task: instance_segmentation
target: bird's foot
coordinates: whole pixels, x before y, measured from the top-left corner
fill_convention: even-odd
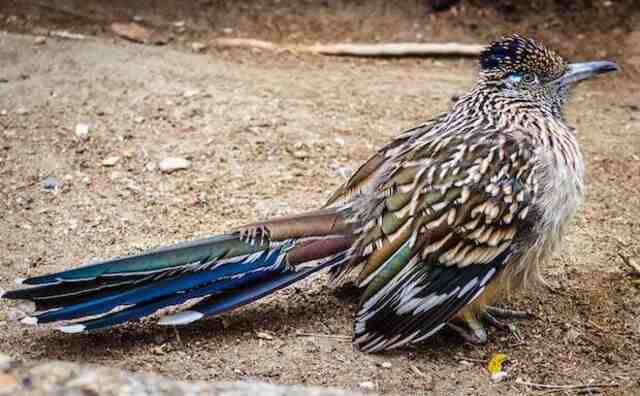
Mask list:
[[[517,342],[521,342],[522,338],[515,325],[504,322],[498,319],[526,319],[535,316],[525,311],[519,311],[502,308],[487,306],[484,310],[479,313],[477,319],[473,316],[466,316],[460,325],[449,323],[448,326],[455,331],[468,342],[475,345],[482,345],[486,343],[488,339],[487,333],[485,325],[492,326],[507,332],[514,336]]]
[[[481,312],[480,317],[489,325],[507,332],[513,335],[517,342],[521,342],[522,338],[520,334],[515,325],[498,320],[490,311],[489,309]],[[522,312],[512,311],[510,313],[516,313],[520,314]],[[500,312],[503,316],[501,317],[505,317],[504,312]],[[491,306],[487,308],[492,308]]]

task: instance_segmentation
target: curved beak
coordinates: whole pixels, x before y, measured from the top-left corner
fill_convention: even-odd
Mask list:
[[[579,81],[587,79],[600,74],[619,70],[619,66],[615,62],[605,61],[595,61],[591,62],[573,63],[569,64],[564,74],[559,78],[556,81],[562,85],[566,85],[575,83]]]

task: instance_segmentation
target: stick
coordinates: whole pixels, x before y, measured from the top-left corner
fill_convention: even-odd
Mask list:
[[[232,38],[220,38],[212,41],[212,45],[223,48],[232,47],[243,47],[256,48],[277,51],[286,51],[338,56],[379,57],[424,56],[479,56],[485,45],[453,43],[393,43],[371,44],[316,44],[311,46],[299,45],[281,45],[271,42],[254,39]]]
[[[567,390],[584,390],[600,388],[618,387],[620,385],[616,383],[602,384],[588,384],[566,385],[554,385],[534,383],[521,380],[522,379],[516,379],[516,384],[528,386],[541,389]]]
[[[418,376],[424,378],[426,378],[426,376],[419,368],[412,364],[410,364],[410,369]]]
[[[296,332],[296,335],[302,337],[313,337],[330,338],[347,341],[351,341],[352,338],[349,336],[340,335],[324,334],[314,333]]]
[[[618,252],[618,254],[626,265],[630,267],[633,271],[632,272],[633,275],[640,275],[640,265],[636,263],[629,257],[620,252]]]

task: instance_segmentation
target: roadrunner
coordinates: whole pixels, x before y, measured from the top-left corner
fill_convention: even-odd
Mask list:
[[[354,344],[365,352],[377,352],[424,340],[448,325],[473,343],[487,342],[485,325],[499,323],[495,316],[516,313],[490,307],[498,291],[521,287],[530,278],[537,278],[537,267],[552,254],[583,197],[583,161],[573,129],[565,121],[562,110],[571,88],[580,80],[619,69],[614,62],[567,63],[560,55],[531,39],[515,35],[493,42],[481,53],[479,77],[471,92],[459,98],[449,111],[401,134],[367,161],[319,210],[248,225],[223,235],[194,241],[19,281],[32,287],[6,292],[4,298],[34,301],[36,311],[22,322],[33,324],[65,321],[60,330],[71,333],[96,330],[147,316],[160,309],[198,299],[190,308],[161,318],[161,325],[182,325],[248,304],[320,271],[328,270],[334,283],[353,281],[362,291],[354,323]]]

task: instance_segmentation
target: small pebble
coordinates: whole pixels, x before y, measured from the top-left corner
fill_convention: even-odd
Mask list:
[[[147,171],[152,172],[156,170],[157,168],[157,164],[154,162],[150,162],[146,164],[145,167]]]
[[[361,388],[369,390],[372,390],[376,388],[376,384],[374,382],[368,381],[366,381],[359,384],[360,389]]]
[[[390,362],[384,361],[386,362],[382,362],[381,365],[382,368],[389,369],[393,366],[392,365]]]
[[[42,45],[46,43],[46,37],[44,36],[37,36],[34,40],[34,44],[38,45]]]
[[[345,179],[348,179],[353,173],[353,168],[349,166],[341,165],[336,168],[335,171],[339,176]]]
[[[199,92],[196,90],[188,90],[183,93],[183,95],[186,99],[187,98],[193,97],[197,95],[198,95]]]
[[[189,169],[192,163],[188,160],[183,158],[177,157],[170,157],[162,160],[158,163],[158,167],[162,173],[171,173],[180,170]]]
[[[29,110],[27,108],[21,107],[17,109],[16,108],[16,113],[20,115],[24,115],[29,114]]]
[[[56,190],[62,187],[63,186],[63,182],[56,178],[51,176],[49,176],[42,180],[42,188],[45,190],[49,191]]]
[[[144,123],[145,119],[144,117],[140,116],[134,118],[134,123],[139,124],[140,124]]]
[[[142,22],[144,20],[143,16],[139,15],[135,15],[133,18],[133,21],[136,22]]]
[[[490,378],[492,382],[500,382],[507,378],[508,377],[508,373],[504,371],[498,371],[500,372],[493,373]]]
[[[12,308],[7,311],[6,318],[7,320],[12,322],[21,320],[27,316],[24,312],[18,309],[17,309]]]
[[[173,23],[173,26],[179,28],[185,27],[185,21],[177,21]]]
[[[307,151],[301,150],[297,150],[292,153],[293,157],[300,159],[305,159],[309,157],[309,153]]]
[[[0,353],[0,371],[7,370],[11,367],[13,360],[10,356],[3,353]]]
[[[107,167],[112,167],[116,165],[119,162],[120,158],[121,157],[114,156],[106,158],[102,162],[102,166]]]
[[[267,333],[263,332],[257,332],[256,335],[257,338],[268,340],[273,340],[274,338],[273,336]]]
[[[192,50],[199,53],[204,51],[207,49],[207,45],[203,43],[199,42],[193,42],[191,45]]]
[[[76,125],[75,130],[75,135],[84,140],[87,140],[89,137],[90,128],[88,124],[82,123],[80,123]]]

